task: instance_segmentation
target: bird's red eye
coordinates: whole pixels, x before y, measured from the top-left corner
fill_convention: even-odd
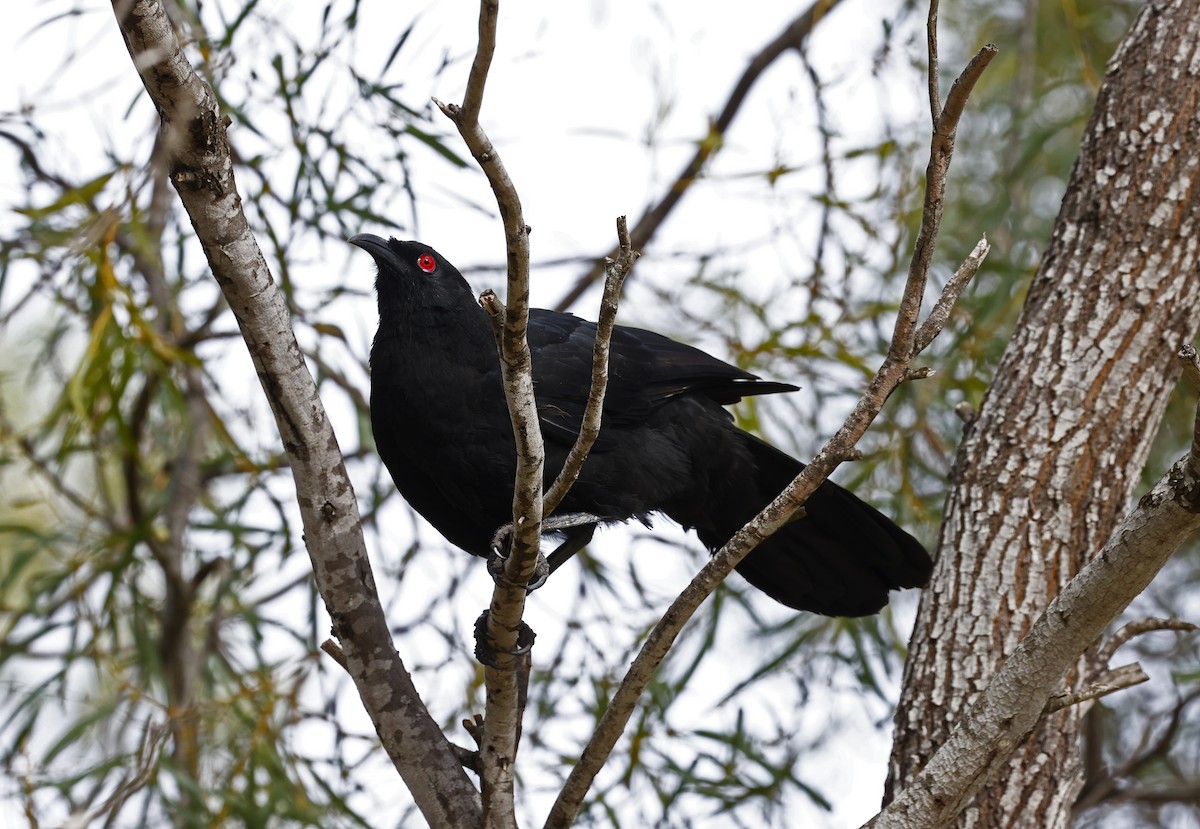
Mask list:
[[[435,270],[437,264],[435,258],[429,254],[422,254],[417,261],[418,267],[425,272],[430,273]]]

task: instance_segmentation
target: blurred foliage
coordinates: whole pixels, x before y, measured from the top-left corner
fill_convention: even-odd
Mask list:
[[[407,825],[413,815],[345,677],[318,650],[329,626],[310,581],[286,462],[236,330],[156,158],[154,114],[129,66],[104,94],[122,103],[110,133],[79,142],[72,118],[34,104],[0,116],[0,142],[11,149],[23,187],[0,242],[0,326],[8,359],[0,376],[0,762],[9,780],[0,797],[40,825],[317,826]],[[368,335],[353,326],[370,296],[313,266],[346,256],[339,241],[367,224],[410,231],[443,172],[464,167],[460,148],[427,102],[441,72],[466,73],[462,56],[412,57],[422,19],[398,23],[389,54],[357,48],[366,3],[330,0],[318,15],[281,19],[263,3],[226,1],[172,7],[192,59],[230,113],[240,194],[341,434],[376,559],[377,579],[401,651],[434,713],[458,741],[457,723],[481,707],[482,677],[471,658],[468,630],[487,589],[481,567],[437,538],[400,504],[372,451],[366,407]],[[885,350],[919,212],[929,113],[882,105],[866,129],[847,102],[924,87],[924,10],[901,2],[878,9],[877,49],[852,73],[821,55],[821,29],[793,70],[788,104],[804,128],[754,169],[721,153],[696,188],[730,188],[772,205],[774,224],[753,240],[678,251],[667,233],[646,251],[656,270],[638,269],[630,320],[691,339],[758,373],[802,384],[804,393],[744,403],[736,417],[803,457],[836,425]],[[1133,16],[1134,2],[971,2],[942,9],[942,90],[983,40],[1002,44],[961,125],[934,274],[936,289],[985,232],[994,249],[927,359],[938,375],[902,388],[865,442],[866,458],[839,477],[933,545],[960,427],[955,404],[978,405],[1003,350],[1055,215],[1105,61]],[[891,615],[846,621],[778,612],[730,581],[703,607],[660,673],[580,820],[582,825],[795,825],[796,814],[820,815],[835,794],[811,782],[809,765],[846,721],[887,725],[907,634]],[[638,532],[619,554],[588,551],[552,585],[560,603],[535,598],[539,638],[520,768],[531,823],[585,740],[644,634],[698,559],[695,542]],[[1159,634],[1129,646],[1148,665],[1171,666],[1156,688],[1112,697],[1097,733],[1105,764],[1146,786],[1198,778],[1196,705],[1181,707],[1169,750],[1140,765],[1125,762],[1171,721],[1171,695],[1186,699],[1200,674],[1196,639]],[[1185,613],[1200,561],[1183,555],[1137,609],[1162,615]],[[1189,405],[1179,400],[1159,433],[1148,475],[1155,477],[1191,436]],[[47,8],[42,27],[74,36],[116,33],[111,19]],[[1158,819],[1169,806],[1123,801],[1085,813],[1087,825]],[[646,116],[648,154],[666,141],[667,101]],[[59,72],[69,75],[81,53],[71,50]],[[743,265],[763,253],[778,269]]]

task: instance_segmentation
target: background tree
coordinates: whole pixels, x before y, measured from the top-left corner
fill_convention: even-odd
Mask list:
[[[328,625],[312,595],[287,470],[224,307],[154,158],[152,118],[107,18],[96,40],[119,52],[118,111],[131,110],[99,153],[54,119],[52,101],[12,108],[2,132],[25,181],[4,242],[3,312],[8,338],[31,352],[5,389],[5,596],[6,764],[22,787],[9,794],[33,817],[49,823],[70,812],[128,823],[335,823],[375,814],[376,739],[343,692],[347,679],[317,651]],[[693,152],[680,135],[712,149],[678,216],[647,243],[624,321],[688,333],[761,373],[802,382],[809,394],[740,412],[776,440],[809,455],[877,358],[910,244],[920,110],[881,110],[866,130],[835,104],[868,87],[826,53],[842,42],[835,11],[803,46],[779,52],[777,81],[742,106],[784,99],[775,153],[741,154],[737,117],[722,136],[673,120],[667,88],[644,133],[663,173],[644,177],[647,202]],[[431,17],[387,29],[401,35],[374,52],[360,48],[364,30],[382,26],[367,4],[331,4],[315,31],[251,3],[174,9],[192,57],[232,118],[239,188],[333,417],[362,425],[365,273],[342,279],[340,239],[370,223],[397,222],[405,235],[446,196],[489,204],[426,102],[445,85],[461,84],[472,31],[451,29],[452,56],[429,55]],[[591,818],[637,825],[723,811],[731,821],[790,824],[805,805],[834,794],[813,789],[813,749],[829,742],[844,776],[846,746],[813,722],[885,717],[902,635],[887,617],[853,623],[774,613],[728,585],[715,596],[651,687],[620,758],[588,803]],[[950,10],[1004,47],[959,138],[972,163],[958,165],[940,263],[954,265],[983,229],[999,242],[963,316],[954,318],[940,379],[904,387],[851,482],[932,538],[958,424],[952,404],[980,399],[1020,302],[1015,283],[1033,267],[1092,99],[1088,89],[1132,15],[1128,7],[964,6]],[[552,779],[593,725],[636,639],[695,565],[657,566],[663,542],[638,539],[632,556],[615,545],[585,560],[577,584],[555,584],[559,605],[546,600],[522,752],[530,815],[540,815],[537,769]],[[356,447],[339,425],[377,559],[387,618],[436,717],[445,725],[481,708],[467,630],[483,596],[478,569],[430,536],[397,532],[406,522],[364,434]],[[1145,793],[1185,796],[1196,769],[1193,713],[1182,703],[1195,676],[1194,638],[1162,660],[1177,671],[1151,688],[1113,697],[1105,748],[1114,771],[1147,777]],[[900,8],[887,14],[870,72],[886,96],[921,90],[922,23]],[[741,193],[772,206],[758,226],[697,248],[677,229]],[[974,48],[972,30],[951,19],[943,37],[944,66],[957,68]],[[1150,601],[1182,613],[1195,554]],[[1148,467],[1154,476],[1186,441],[1190,426],[1165,431]],[[621,206],[604,214],[573,249],[603,250]],[[819,702],[851,687],[853,712],[815,713]],[[42,31],[86,31],[87,17],[51,20]],[[746,660],[744,638],[758,636],[765,658]],[[810,141],[794,141],[793,120],[818,127]],[[418,91],[411,80],[422,65],[434,80]],[[1129,751],[1132,733],[1148,735],[1145,749]],[[1069,36],[1039,43],[1038,28]],[[788,21],[761,34],[768,45]],[[1004,219],[986,214],[1012,201]]]

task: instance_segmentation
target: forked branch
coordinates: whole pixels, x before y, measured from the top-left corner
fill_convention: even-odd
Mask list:
[[[946,173],[953,149],[952,137],[962,108],[957,104],[945,109],[936,129],[926,185],[925,212],[888,355],[845,423],[786,489],[716,552],[674,602],[648,636],[565,783],[545,823],[546,829],[564,829],[572,824],[593,781],[624,730],[644,690],[683,627],[701,603],[758,544],[793,519],[806,500],[842,461],[855,455],[856,445],[893,391],[904,381],[928,374],[910,371],[911,362],[942,328],[955,300],[983,262],[989,246],[984,238],[943,291],[918,338],[918,316],[940,221]],[[964,99],[996,47],[986,47],[963,74],[969,81],[957,85],[952,95]]]

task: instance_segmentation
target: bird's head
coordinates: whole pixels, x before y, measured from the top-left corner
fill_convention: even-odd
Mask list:
[[[363,249],[372,256],[378,268],[376,287],[381,315],[387,310],[395,310],[403,313],[426,309],[440,309],[458,311],[468,308],[480,309],[469,286],[456,268],[431,247],[415,241],[387,240],[373,234],[359,234],[348,239],[349,243]]]

